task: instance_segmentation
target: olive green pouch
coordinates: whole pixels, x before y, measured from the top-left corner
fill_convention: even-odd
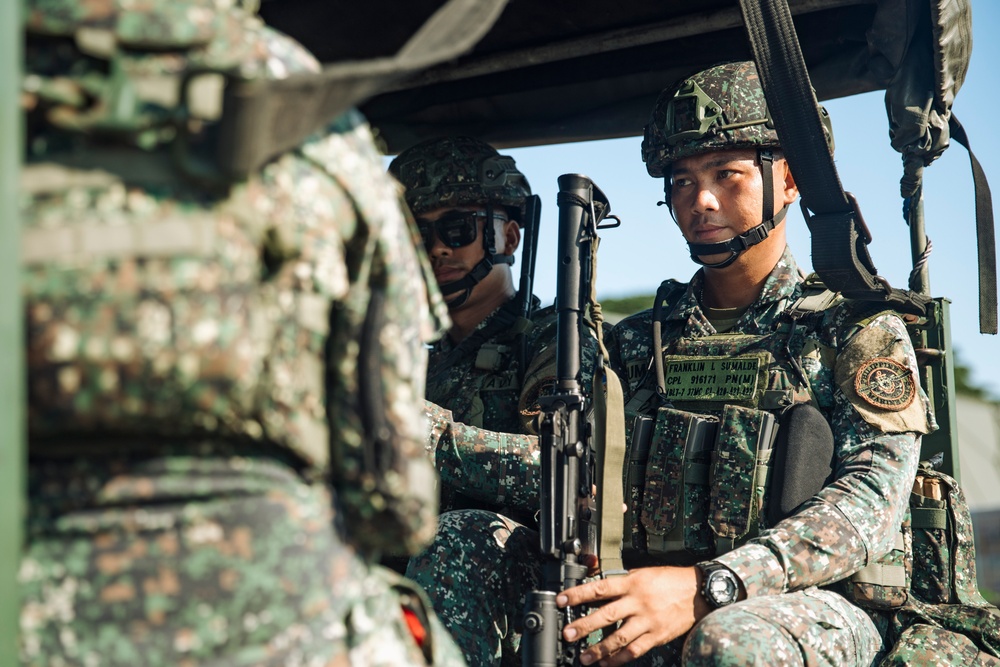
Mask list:
[[[717,423],[714,417],[662,407],[657,410],[652,440],[646,466],[640,521],[646,533],[649,553],[682,551],[686,545],[684,516],[688,513],[683,504],[690,490],[685,474],[692,474],[686,470],[686,457],[707,456],[706,450],[710,447]]]
[[[772,447],[777,431],[775,417],[770,413],[750,408],[728,405],[724,408],[711,458],[710,481],[710,497],[708,523],[715,536],[716,556],[729,551],[739,542],[756,533],[764,502],[764,493],[767,486],[769,466]]]

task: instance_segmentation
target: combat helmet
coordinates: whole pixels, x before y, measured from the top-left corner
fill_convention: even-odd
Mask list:
[[[747,232],[728,241],[710,244],[689,244],[692,260],[716,269],[730,265],[746,249],[763,241],[772,229],[784,219],[787,207],[773,215],[773,176],[771,167],[775,151],[782,147],[770,114],[755,63],[751,60],[716,65],[684,79],[661,93],[656,101],[649,122],[645,127],[641,151],[649,175],[655,178],[665,178],[665,204],[670,206],[670,174],[673,163],[679,159],[725,149],[756,149],[763,182],[762,222]],[[833,152],[833,136],[828,113],[820,106],[828,148]],[[728,251],[731,255],[720,263],[707,264],[699,259],[699,255],[721,254]]]
[[[502,207],[516,212],[517,222],[524,227],[526,202],[532,195],[528,180],[517,168],[513,158],[500,154],[492,146],[476,138],[459,136],[434,139],[417,144],[400,153],[390,164],[389,171],[404,185],[406,202],[415,216],[437,209],[467,206],[485,206],[488,220],[492,220],[495,207]],[[494,235],[483,232],[484,257],[469,273],[458,280],[440,285],[441,292],[446,295],[464,290],[464,295],[448,302],[454,309],[464,303],[474,286],[489,274],[496,263],[513,264],[513,256],[496,253]]]
[[[492,204],[520,210],[532,192],[527,179],[516,167],[514,159],[500,154],[489,144],[471,137],[446,137],[423,142],[404,151],[391,162],[389,170],[406,187],[405,198],[415,216],[434,209],[460,206]]]

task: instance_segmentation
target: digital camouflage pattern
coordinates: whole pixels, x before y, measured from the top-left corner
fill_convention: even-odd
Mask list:
[[[460,643],[469,664],[492,664],[494,655],[506,664],[518,665],[519,632],[513,629],[519,625],[525,583],[535,575],[538,536],[524,525],[533,525],[540,502],[539,442],[526,423],[538,413],[538,398],[549,391],[555,380],[556,317],[551,307],[535,312],[527,338],[527,367],[523,384],[518,379],[517,326],[496,326],[501,317],[512,320],[503,312],[513,301],[484,320],[473,334],[457,346],[445,337],[432,348],[427,388],[427,410],[431,425],[426,447],[440,475],[443,507],[459,509],[442,514],[438,538],[427,551],[409,560],[406,576],[426,582],[433,580],[443,563],[468,563],[471,557],[483,564],[480,576],[489,576],[489,582],[468,583],[478,589],[476,597],[455,597],[454,592],[465,594],[469,589],[462,584],[467,568],[450,572],[446,581],[438,580],[428,594],[450,632]],[[587,333],[581,337],[581,385],[589,395],[597,353],[596,339]],[[469,519],[488,524],[481,536],[485,543],[469,544],[461,538],[460,529]],[[495,646],[471,645],[484,637]],[[510,572],[501,572],[489,563],[512,567]],[[496,628],[483,630],[481,624],[500,623]],[[488,350],[492,361],[486,365],[482,350]],[[484,603],[492,609],[488,615],[482,613]],[[500,559],[502,553],[512,553],[511,559]]]
[[[773,629],[749,634],[734,631],[728,621],[707,625],[704,634],[697,627],[685,647],[688,664],[716,664],[704,655],[700,643],[710,641],[738,650],[756,651],[765,665],[773,657],[770,645],[755,638],[789,632],[799,646],[797,655],[835,656],[827,664],[871,664],[889,631],[889,618],[878,612],[863,612],[834,590],[818,590],[841,581],[893,550],[904,516],[909,488],[917,467],[919,442],[914,433],[933,428],[924,396],[920,395],[925,414],[910,426],[913,432],[883,432],[868,422],[834,384],[837,353],[862,329],[873,327],[895,332],[911,370],[917,366],[903,323],[895,315],[860,313],[853,302],[842,302],[814,316],[788,322],[788,313],[802,293],[803,280],[787,248],[756,300],[740,318],[732,333],[752,337],[772,353],[775,365],[767,370],[767,388],[778,410],[781,396],[809,396],[830,421],[837,447],[836,479],[791,517],[772,527],[762,526],[759,535],[716,559],[730,568],[740,577],[750,599],[728,610],[749,609],[757,622]],[[470,627],[449,619],[450,607],[470,598],[486,605],[479,591],[496,594],[484,581],[511,566],[499,559],[492,572],[466,567],[467,555],[486,548],[489,539],[499,542],[478,517],[466,515],[444,523],[428,553],[448,553],[448,558],[419,561],[410,572],[425,588],[464,652],[472,659],[497,655],[501,642],[507,642],[521,612],[516,604],[490,604],[482,608],[518,610],[514,617],[485,619]],[[663,354],[707,354],[713,346],[732,351],[732,343],[712,339],[717,333],[698,303],[702,277],[699,272],[690,284],[674,289],[663,313]],[[614,328],[609,347],[613,365],[626,380],[626,401],[651,395],[652,375],[651,310],[625,319]],[[481,461],[492,455],[498,467],[513,443],[480,438],[470,443],[455,441],[456,449],[473,452]],[[664,647],[650,653],[649,664],[672,664],[677,648]],[[801,376],[790,370],[790,359],[776,343],[778,330],[802,368]],[[847,663],[838,660],[844,650],[855,657]],[[527,576],[518,598],[533,584]],[[505,465],[527,464],[523,458]]]
[[[521,209],[532,192],[526,178],[516,167],[514,159],[500,154],[489,144],[471,137],[448,137],[423,142],[405,150],[392,161],[388,170],[404,185],[407,204],[416,216],[435,209],[488,204]],[[519,218],[522,225],[525,221]]]
[[[484,319],[466,339],[457,344],[446,335],[432,345],[430,349],[425,397],[430,401],[451,410],[455,419],[465,424],[496,431],[518,433],[526,431],[526,416],[521,414],[521,405],[526,402],[529,408],[537,408],[537,397],[550,388],[545,382],[535,382],[522,387],[521,377],[527,370],[520,367],[519,350],[521,331],[526,337],[526,357],[529,368],[539,356],[551,352],[556,344],[556,315],[552,307],[534,310],[530,323],[514,314],[519,299],[515,298]]]
[[[508,666],[520,665],[520,657],[516,654],[520,641],[522,617],[526,593],[537,587],[539,574],[538,553],[538,533],[502,515],[480,510],[456,510],[441,515],[438,537],[425,552],[411,559],[407,572],[408,577],[421,581],[442,621],[456,641],[469,664],[479,666],[502,664]]]
[[[466,427],[475,427],[498,433],[533,434],[534,419],[539,412],[538,398],[550,392],[555,382],[556,313],[552,307],[534,310],[530,324],[513,313],[519,299],[515,298],[486,318],[468,338],[457,344],[446,336],[433,345],[430,352],[426,390],[426,400],[451,412],[449,419]],[[438,454],[438,466],[442,481],[442,511],[457,508],[492,509],[527,522],[537,510],[537,475],[527,478],[503,473],[491,466],[478,471],[468,466],[461,474],[451,463],[451,457]],[[588,395],[597,352],[596,339],[586,334],[582,339],[581,383]],[[522,330],[526,338],[526,369],[521,370],[519,356],[519,334]],[[513,493],[506,492],[508,484],[519,480],[529,486]],[[492,488],[502,492],[504,503],[496,504]],[[498,484],[483,478],[499,475],[505,482]],[[528,449],[532,456],[537,456],[537,445],[533,444]],[[449,448],[444,442],[434,447]]]
[[[428,401],[426,408],[431,425],[426,446],[428,454],[434,461],[443,486],[462,490],[465,495],[488,506],[505,507],[520,512],[534,512],[539,504],[538,486],[540,478],[538,437],[524,434],[490,431],[466,425],[456,421],[450,411]]]
[[[1000,664],[1000,610],[988,603],[978,590],[971,516],[960,487],[953,478],[922,462],[911,493],[913,576],[908,598],[893,617],[893,628],[902,638],[894,649],[891,664],[918,664],[936,648],[939,655],[955,659],[948,664]]]
[[[397,186],[385,176],[370,130],[356,112],[347,113],[322,133],[221,195],[179,179],[157,127],[142,124],[170,107],[152,83],[207,63],[222,68],[241,64],[248,75],[278,77],[319,68],[308,52],[227,2],[139,2],[36,0],[28,4],[28,91],[34,100],[22,194],[29,385],[29,493],[26,554],[22,564],[22,660],[26,665],[337,665],[464,664],[438,623],[422,651],[407,628],[402,607],[424,614],[418,590],[370,563],[366,555],[390,544],[416,551],[433,535],[436,504],[434,473],[422,450],[427,424],[420,403],[426,363],[425,345],[448,320],[411,223],[404,216]],[[99,98],[122,82],[135,84],[143,116],[114,144],[93,142],[79,130],[107,118],[101,105],[74,107],[90,91]],[[110,48],[87,60],[63,41],[56,49],[48,36],[68,35],[82,25],[145,38],[117,43],[154,52]],[[370,433],[361,394],[377,399],[384,430],[381,469],[366,466],[363,446]],[[188,49],[170,53],[153,47],[182,42]],[[111,83],[105,79],[105,56],[113,61]],[[361,364],[379,364],[360,381]]]
[[[194,667],[209,664],[285,667],[426,664],[404,625],[399,600],[416,596],[388,578],[392,573],[366,563],[339,534],[329,492],[323,485],[304,483],[289,459],[241,446],[228,447],[216,440],[162,448],[158,454],[109,455],[100,441],[88,458],[48,457],[31,461],[29,479],[31,510],[27,532],[28,548],[20,573],[23,604],[21,618],[22,664],[30,666],[85,665],[137,665]],[[439,625],[434,626],[436,664],[463,664]],[[137,451],[148,445],[148,437],[133,444]]]
[[[915,570],[912,591],[917,598],[929,604],[966,604],[983,607],[988,603],[978,590],[971,515],[961,488],[953,478],[922,463],[910,498],[911,510],[914,514],[913,539],[913,555]]]
[[[950,631],[932,625],[916,624],[907,629],[888,656],[881,663],[882,667],[902,667],[914,665],[949,665],[994,666],[1000,665],[1000,659],[980,650],[976,643],[959,633]]]
[[[774,360],[769,367],[762,408],[777,409],[787,400],[807,394],[830,422],[837,445],[837,479],[790,518],[766,530],[743,547],[716,559],[737,572],[751,597],[831,583],[864,566],[865,554],[890,552],[907,506],[896,481],[913,477],[919,448],[912,433],[880,433],[873,428],[835,386],[833,370],[838,352],[858,331],[859,315],[851,302],[843,302],[817,315],[789,322],[786,313],[802,293],[802,280],[795,262],[787,248],[755,301],[741,317],[728,337],[743,333],[748,344],[733,348],[726,336],[718,336],[698,304],[702,278],[700,274],[664,308],[663,341],[665,354],[689,353],[708,354],[726,347],[742,354],[752,348],[765,348]],[[613,363],[630,370],[627,393],[633,394],[654,384],[653,372],[640,374],[637,369],[649,367],[651,310],[625,319],[615,328],[611,346]],[[876,315],[866,326],[892,330],[908,354],[909,368],[917,368],[903,323],[893,315]],[[926,400],[923,396],[924,417],[909,426],[915,432],[926,432],[931,426]],[[783,348],[786,343],[803,371],[800,376]],[[703,412],[712,412],[710,403],[701,406]],[[697,405],[693,401],[678,404],[687,407]],[[765,404],[774,399],[774,407]]]
[[[721,64],[702,71],[661,92],[653,108],[649,122],[645,127],[641,151],[648,172],[653,178],[669,177],[671,164],[682,158],[721,149],[760,148],[779,149],[781,145],[770,118],[763,89],[759,83],[756,66],[753,60]],[[828,144],[833,152],[833,137],[828,114],[824,108],[819,106]]]

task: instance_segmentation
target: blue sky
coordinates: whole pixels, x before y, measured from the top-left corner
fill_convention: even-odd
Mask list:
[[[534,291],[547,303],[554,299],[556,266],[556,180],[559,174],[574,172],[588,175],[604,190],[624,224],[602,234],[597,281],[599,297],[652,293],[665,278],[688,279],[697,267],[688,258],[682,239],[665,209],[655,205],[662,197],[662,182],[649,177],[640,158],[640,137],[508,150],[544,201]],[[927,232],[933,243],[930,272],[932,294],[952,300],[952,336],[961,360],[973,369],[973,379],[1000,398],[1000,339],[978,333],[978,283],[973,185],[968,153],[954,141],[945,154],[925,171],[925,212]],[[836,164],[845,189],[855,194],[874,239],[869,248],[878,271],[896,287],[905,287],[910,268],[908,228],[902,218],[898,184],[901,173],[900,156],[889,146],[888,127],[881,91],[823,103],[832,115],[836,142]],[[967,77],[953,108],[968,134],[973,149],[993,187],[996,213],[1000,199],[1000,14],[1000,4],[991,0],[973,0],[973,53]],[[797,206],[791,208],[787,219],[789,243],[801,267],[811,270],[810,237]]]

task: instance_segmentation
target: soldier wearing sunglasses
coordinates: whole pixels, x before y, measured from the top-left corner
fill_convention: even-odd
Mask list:
[[[431,349],[426,393],[435,423],[446,421],[502,433],[530,433],[538,397],[554,376],[555,314],[551,307],[540,309],[536,296],[517,293],[511,268],[525,222],[527,200],[533,196],[528,182],[511,157],[502,155],[487,143],[468,137],[448,137],[420,143],[402,152],[391,164],[389,170],[404,185],[406,203],[414,215],[435,276],[448,305],[453,327]],[[524,506],[515,493],[502,508],[483,497],[482,488],[496,485],[497,470],[474,470],[465,462],[452,485],[446,472],[443,480],[442,509],[488,507],[527,519],[535,510],[535,490],[526,491]],[[524,318],[524,299],[531,300],[531,320]]]
[[[552,307],[540,309],[537,297],[516,292],[511,268],[525,222],[526,204],[532,195],[528,181],[511,159],[480,140],[455,136],[421,143],[402,152],[390,165],[390,171],[405,186],[405,198],[417,222],[435,276],[448,305],[453,327],[431,348],[426,393],[431,420],[431,445],[442,480],[442,509],[486,509],[531,525],[538,506],[537,478],[505,470],[478,462],[473,456],[456,457],[453,441],[470,437],[513,438],[510,434],[531,434],[538,398],[555,380],[556,317]],[[584,346],[584,386],[589,387],[597,344]],[[513,454],[530,464],[537,446],[533,437]],[[505,531],[513,530],[518,524],[503,518]],[[531,299],[530,320],[524,317],[526,299]],[[454,513],[450,520],[459,521],[463,513]]]

